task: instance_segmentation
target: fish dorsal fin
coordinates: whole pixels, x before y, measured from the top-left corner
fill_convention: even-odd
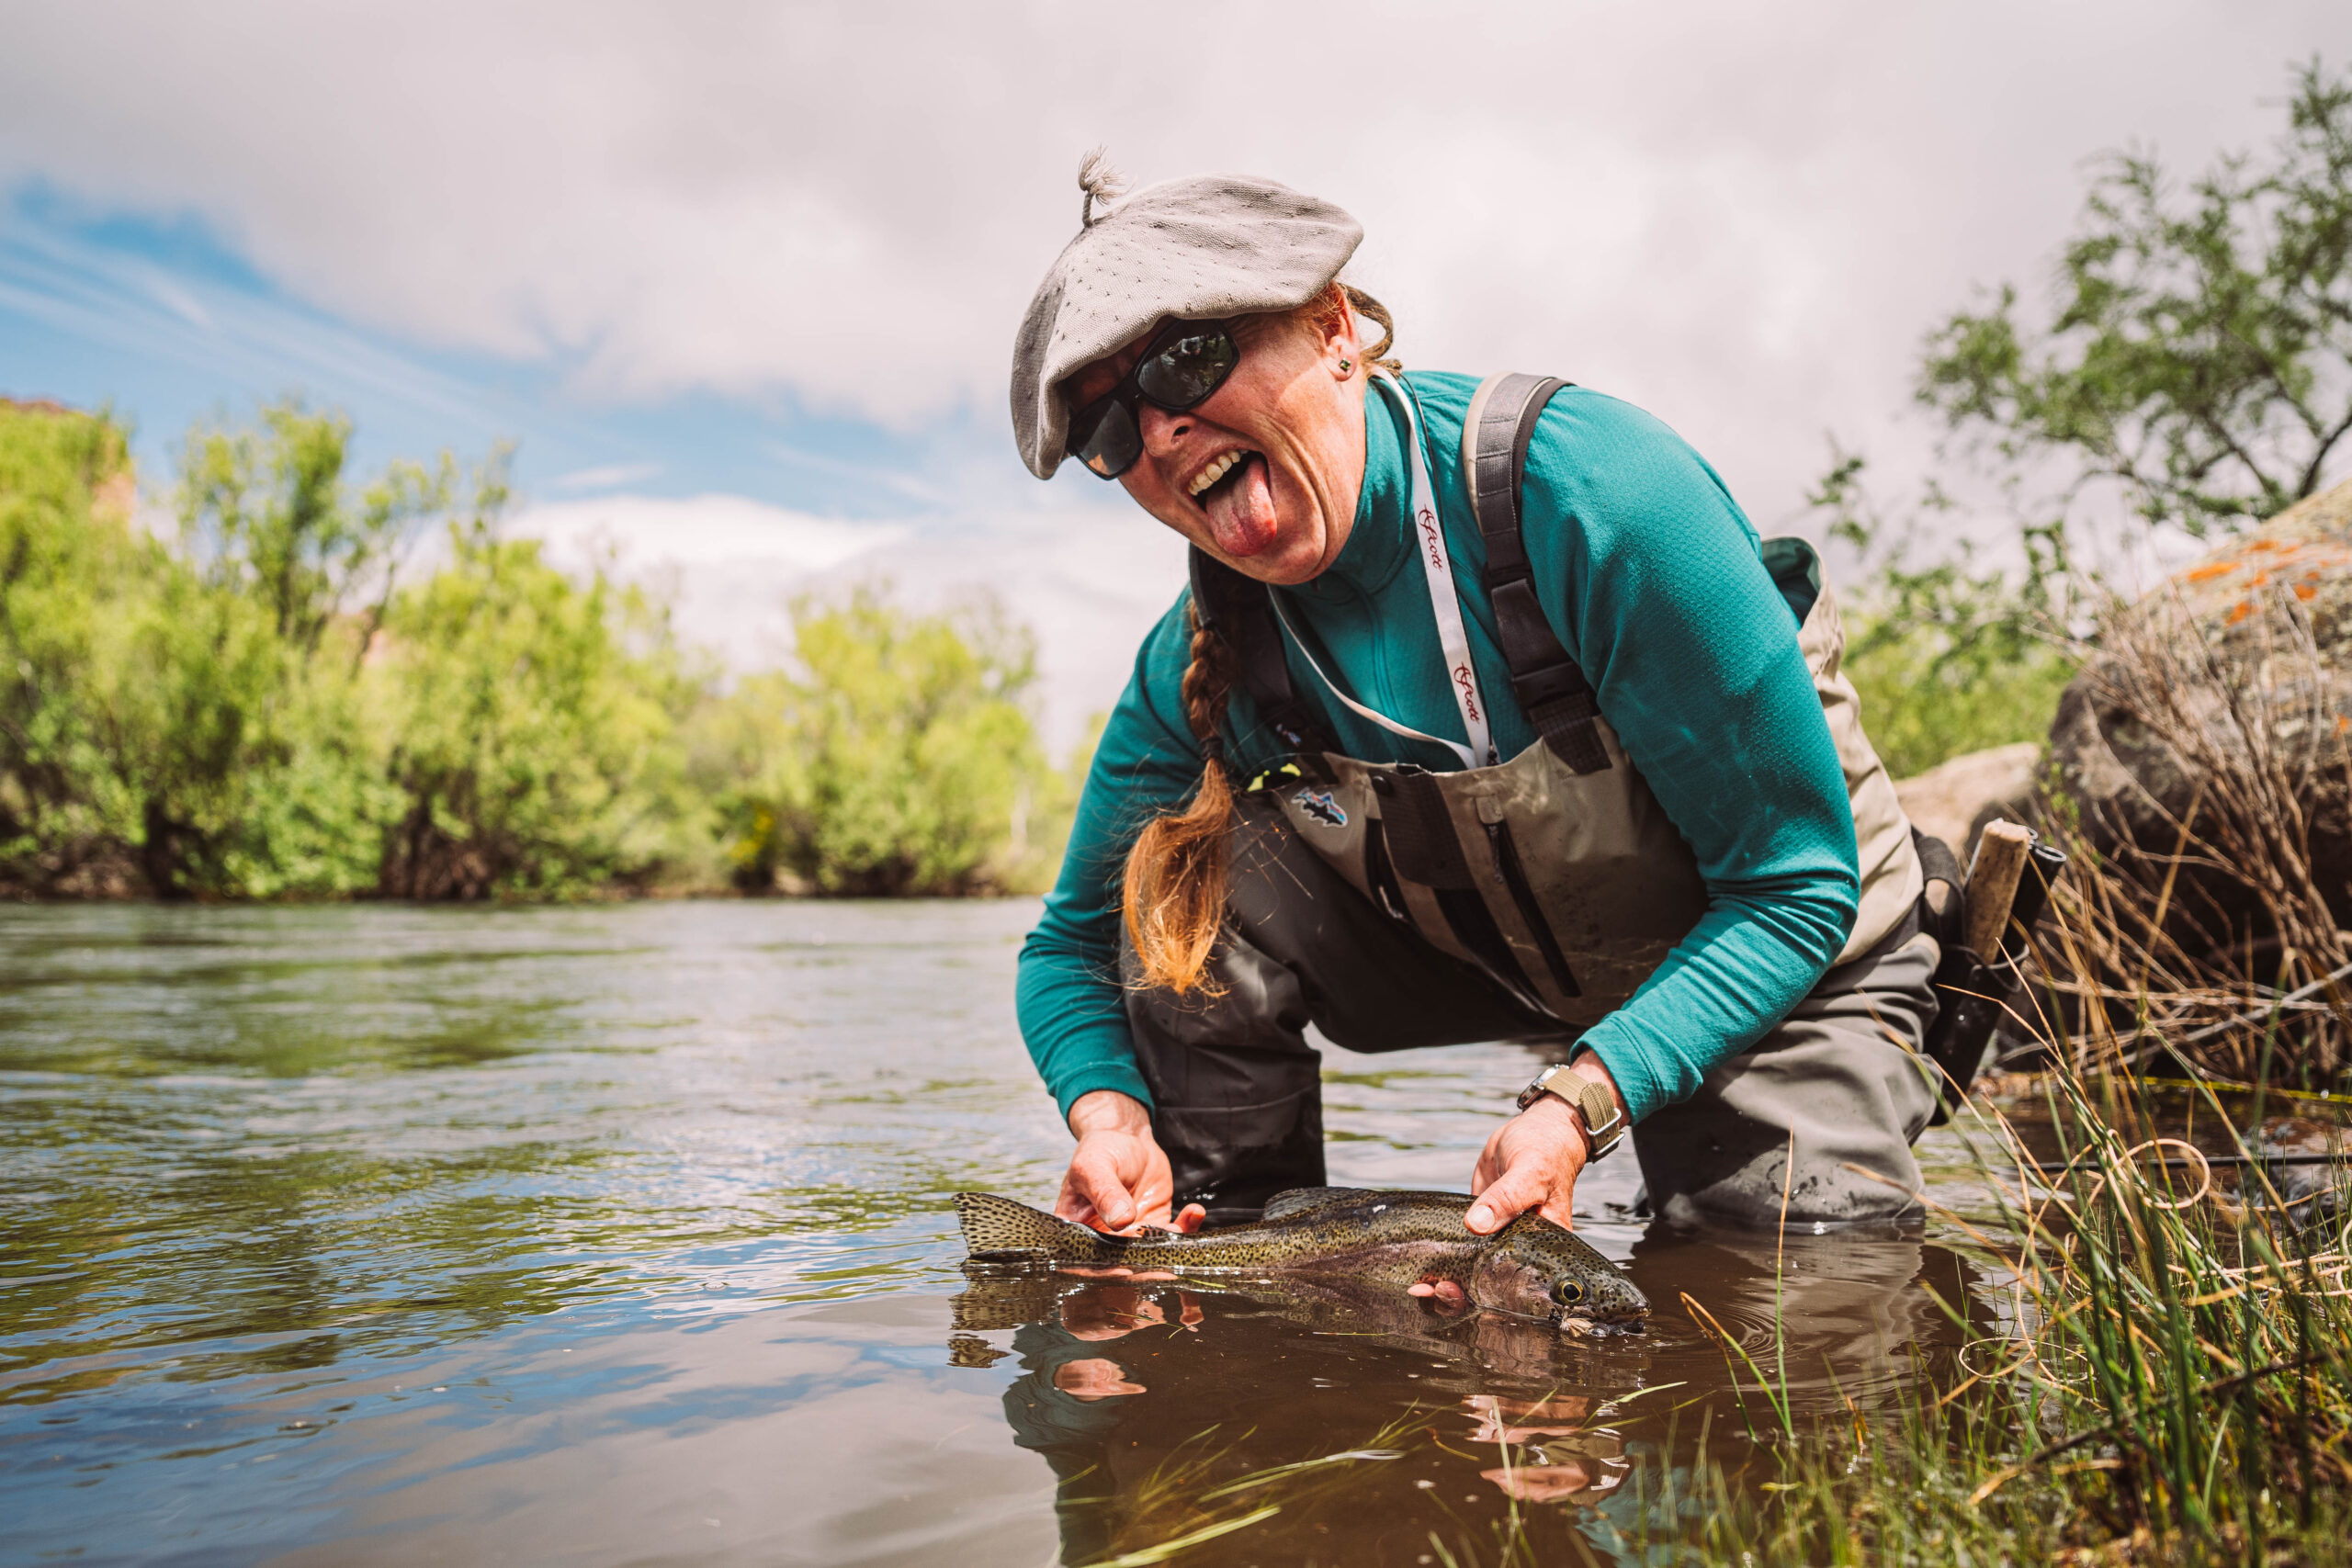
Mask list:
[[[1274,1196],[1266,1205],[1261,1217],[1265,1223],[1291,1218],[1333,1205],[1370,1195],[1374,1190],[1339,1187],[1307,1187],[1286,1190]]]

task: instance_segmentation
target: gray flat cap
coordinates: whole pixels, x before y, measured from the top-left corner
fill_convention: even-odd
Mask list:
[[[1091,221],[1061,252],[1032,300],[1016,340],[1011,380],[1011,406],[1017,444],[1027,467],[1041,479],[1051,478],[1065,456],[1067,412],[1057,388],[1064,378],[1127,344],[1164,318],[1205,319],[1298,307],[1330,283],[1362,241],[1362,226],[1341,208],[1262,178],[1212,174],[1170,181],[1138,190]]]

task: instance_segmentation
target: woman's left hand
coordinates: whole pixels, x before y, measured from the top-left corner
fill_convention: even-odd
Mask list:
[[[1489,1137],[1474,1171],[1472,1192],[1476,1200],[1466,1215],[1467,1227],[1476,1234],[1489,1235],[1532,1208],[1564,1228],[1573,1228],[1573,1194],[1577,1179],[1589,1158],[1589,1144],[1579,1116],[1569,1103],[1554,1094],[1546,1094],[1506,1122]],[[1607,1069],[1591,1052],[1578,1055],[1570,1071],[1607,1085],[1623,1112],[1623,1099]]]
[[[1530,1208],[1566,1228],[1572,1228],[1574,1184],[1588,1160],[1587,1137],[1571,1106],[1547,1093],[1527,1110],[1511,1117],[1489,1137],[1476,1167],[1471,1189],[1476,1201],[1465,1215],[1468,1228],[1478,1235],[1491,1234]]]

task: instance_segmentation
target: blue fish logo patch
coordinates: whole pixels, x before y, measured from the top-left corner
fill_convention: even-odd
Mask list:
[[[1348,816],[1330,792],[1302,788],[1293,798],[1294,802],[1305,814],[1317,822],[1332,827],[1345,827]]]

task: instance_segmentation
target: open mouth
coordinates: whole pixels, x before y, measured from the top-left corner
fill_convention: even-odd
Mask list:
[[[1260,455],[1247,450],[1236,449],[1215,459],[1193,479],[1189,488],[1190,497],[1206,507],[1214,491],[1238,484],[1244,477],[1243,470],[1252,459],[1263,462]]]
[[[1213,460],[1188,485],[1189,497],[1201,507],[1217,547],[1230,558],[1240,558],[1257,555],[1274,543],[1276,532],[1275,508],[1269,465],[1261,453],[1238,448]]]

